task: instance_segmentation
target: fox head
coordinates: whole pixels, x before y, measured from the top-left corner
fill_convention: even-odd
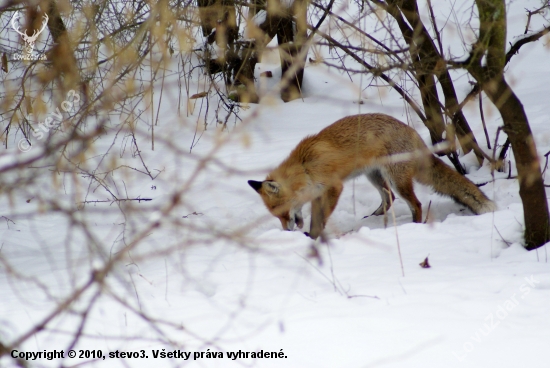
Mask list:
[[[293,231],[295,224],[299,228],[303,228],[303,219],[301,211],[301,207],[295,207],[291,198],[286,192],[281,184],[272,180],[259,181],[249,180],[248,183],[257,193],[259,193],[265,205],[271,214],[279,219],[284,230]]]

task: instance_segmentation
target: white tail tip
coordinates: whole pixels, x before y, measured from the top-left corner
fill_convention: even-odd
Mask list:
[[[478,210],[477,213],[477,214],[481,214],[494,212],[497,210],[497,206],[496,205],[493,201],[489,200],[488,201],[481,205]]]

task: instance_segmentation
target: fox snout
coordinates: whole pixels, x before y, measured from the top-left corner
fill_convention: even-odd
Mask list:
[[[260,191],[262,187],[263,182],[251,180],[248,180],[248,184],[257,192],[260,193]]]

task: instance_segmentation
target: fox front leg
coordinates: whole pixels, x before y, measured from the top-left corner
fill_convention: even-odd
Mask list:
[[[302,214],[301,207],[294,211],[294,217],[296,226],[301,229],[303,228],[303,218]]]
[[[334,210],[337,204],[340,195],[343,189],[343,183],[339,183],[330,187],[324,192],[322,196],[317,198],[312,201],[311,210],[311,224],[309,237],[315,239],[321,234],[325,227],[327,220]]]
[[[311,208],[311,222],[309,235],[312,239],[316,239],[320,235],[324,228],[325,221],[324,214],[321,196],[312,201]]]

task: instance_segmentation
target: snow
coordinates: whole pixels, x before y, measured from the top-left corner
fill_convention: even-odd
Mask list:
[[[256,26],[260,26],[261,24],[265,22],[267,16],[267,12],[264,10],[260,10],[253,18],[253,22]]]
[[[38,359],[29,363],[34,367],[71,366],[84,363],[91,367],[149,366],[231,367],[547,367],[550,360],[550,318],[550,271],[546,246],[528,253],[522,246],[523,212],[516,179],[508,179],[508,173],[496,173],[494,182],[488,165],[478,168],[475,159],[467,156],[469,178],[476,183],[490,182],[480,188],[498,204],[497,212],[478,216],[421,185],[414,186],[425,213],[431,201],[428,224],[412,224],[409,207],[399,198],[394,202],[395,226],[390,215],[387,228],[382,217],[362,218],[379,207],[379,194],[363,177],[347,183],[337,207],[327,224],[328,244],[315,243],[300,232],[282,232],[279,221],[268,214],[257,194],[246,184],[247,179],[262,180],[304,136],[315,133],[345,115],[381,111],[407,122],[403,101],[383,88],[360,88],[359,75],[353,85],[347,76],[309,62],[305,71],[304,98],[283,104],[271,90],[280,76],[280,68],[266,57],[256,72],[273,70],[273,79],[258,78],[262,102],[240,112],[244,121],[229,125],[228,131],[209,127],[190,154],[189,148],[200,108],[188,117],[176,115],[174,99],[167,91],[161,118],[155,129],[155,151],[151,151],[144,140],[151,139],[145,127],[140,133],[142,155],[152,171],[159,173],[154,181],[134,172],[116,175],[117,191],[154,200],[121,206],[102,204],[85,206],[76,217],[90,229],[91,236],[71,228],[62,212],[47,211],[37,198],[57,198],[72,204],[86,188],[79,188],[71,176],[61,174],[55,187],[48,171],[41,174],[42,185],[20,190],[17,197],[0,199],[0,214],[14,221],[0,222],[0,343],[9,344],[53,312],[59,303],[87,284],[95,271],[116,259],[101,287],[86,289],[68,312],[52,319],[46,329],[23,342],[19,352],[68,351],[84,310],[89,310],[82,334],[73,350],[100,350],[104,356],[117,351],[149,356],[145,358],[92,358]],[[506,75],[525,107],[542,161],[550,148],[550,127],[546,110],[549,81],[547,40],[523,47],[510,64]],[[464,109],[479,142],[483,137],[476,102]],[[284,352],[282,358],[229,358],[228,352]],[[486,115],[492,142],[501,119],[485,99]],[[120,137],[112,154],[136,168],[140,160],[126,152]],[[189,359],[153,358],[153,350],[191,352]],[[410,122],[428,143],[429,133],[416,118]],[[1,368],[17,366],[17,360],[5,355],[0,361]],[[170,206],[174,193],[182,193],[181,202],[172,210]],[[98,153],[113,141],[98,142]],[[222,353],[224,358],[206,358],[211,352]],[[88,199],[104,199],[99,189]],[[428,256],[431,269],[418,266]],[[197,172],[202,159],[215,157]],[[308,228],[309,218],[306,205],[304,230]],[[318,250],[319,258],[311,257],[312,246]],[[462,81],[461,91],[467,91],[467,81]],[[524,4],[516,5],[516,12],[522,12]]]

